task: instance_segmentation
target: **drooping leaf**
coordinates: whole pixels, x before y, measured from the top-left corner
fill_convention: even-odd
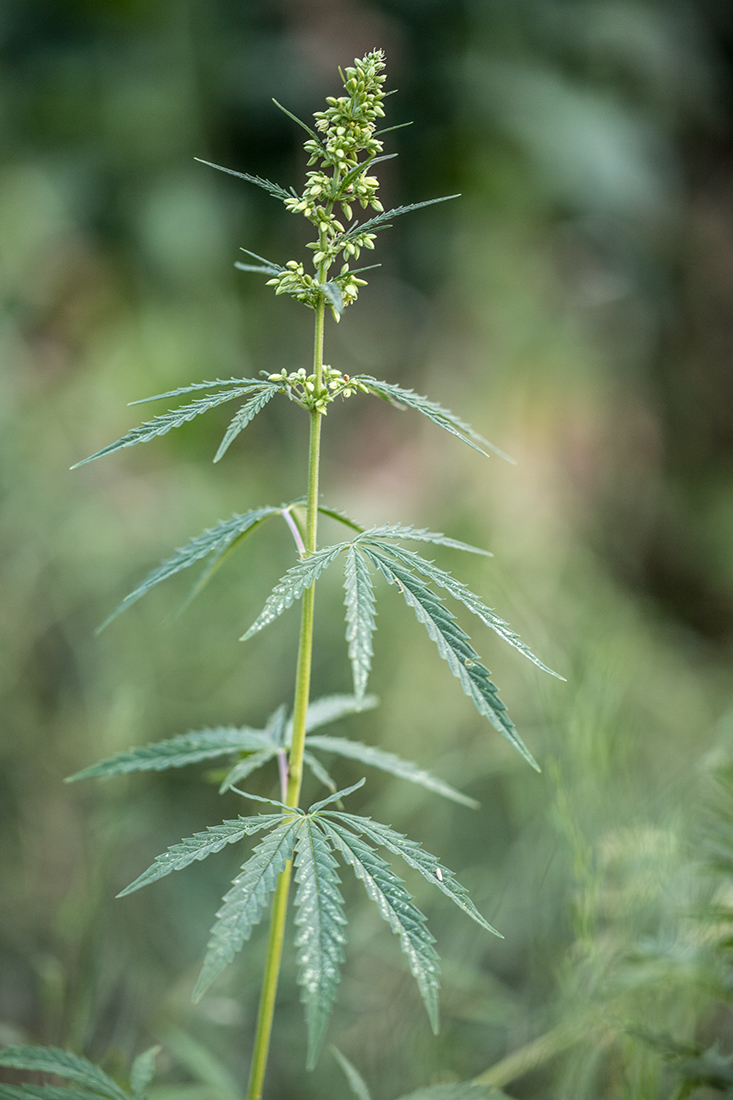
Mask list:
[[[475,706],[536,770],[540,770],[509,718],[496,686],[491,680],[489,670],[481,663],[466,634],[444,605],[442,599],[410,570],[372,545],[363,548],[389,582],[396,584],[408,604],[412,606],[419,621],[423,622],[441,657],[445,659],[451,672],[458,678],[464,691],[472,700]]]
[[[399,778],[407,780],[470,808],[478,808],[479,803],[415,764],[387,751],[346,738],[331,737],[326,735],[317,735],[306,738],[306,745],[310,748],[334,753],[341,756],[357,760],[362,763],[389,773]]]
[[[369,391],[396,405],[411,408],[425,416],[435,424],[460,439],[474,449],[488,456],[488,450],[511,462],[510,458],[476,432],[466,423],[449,410],[423,396],[394,384],[381,381],[367,375],[358,375],[353,377],[354,382],[364,384]]]
[[[68,1051],[53,1047],[19,1046],[8,1046],[0,1050],[0,1066],[33,1072],[53,1074],[71,1080],[109,1100],[129,1100],[125,1092],[117,1085],[115,1081],[87,1059]]]
[[[66,781],[71,782],[81,779],[144,771],[158,771],[181,767],[217,757],[246,751],[253,752],[270,746],[266,732],[245,727],[220,727],[182,734],[167,740],[136,748],[117,754],[68,777]]]
[[[261,177],[251,175],[247,173],[242,173],[199,158],[195,156],[195,160],[205,165],[221,171],[256,185],[282,201],[292,197],[289,192],[279,185]]]
[[[369,1091],[361,1075],[346,1056],[333,1045],[330,1048],[345,1076],[353,1094],[356,1100],[372,1100]]]
[[[304,1003],[308,1034],[307,1068],[312,1069],[317,1062],[340,979],[340,965],[344,960],[345,926],[344,903],[338,888],[340,882],[336,862],[327,839],[317,821],[307,816],[297,839],[295,863],[298,887],[295,898],[297,935],[295,942],[298,949],[297,961],[300,968],[298,981],[302,988],[301,999]]]
[[[462,603],[485,624],[524,656],[542,670],[559,679],[564,679],[541,661],[503,619],[498,616],[461,582],[457,580],[449,573],[439,568],[415,553],[405,548],[382,544],[380,548],[443,588],[451,595]]]
[[[398,524],[388,524],[362,531],[362,535],[357,541],[361,541],[362,536],[365,540],[398,539],[428,542],[475,554],[489,557],[493,556],[490,552],[448,537],[438,532],[432,532],[427,529],[416,529],[411,526],[405,526]]]
[[[206,957],[193,994],[194,1001],[198,1001],[215,977],[229,964],[251,934],[253,927],[259,923],[280,875],[291,858],[302,816],[287,820],[272,830],[255,849],[253,855],[244,865],[224,899],[211,933]],[[282,814],[277,817],[282,821]]]
[[[202,860],[223,849],[226,845],[240,841],[246,836],[253,834],[274,825],[282,819],[282,814],[270,814],[251,817],[240,817],[236,820],[226,820],[219,825],[207,827],[206,832],[196,833],[192,838],[185,838],[157,857],[151,866],[132,883],[119,893],[118,897],[125,896],[173,872],[184,868],[193,862]]]
[[[343,234],[338,237],[336,244],[339,245],[348,241],[366,231],[373,232],[390,227],[389,223],[391,219],[422,208],[460,197],[456,194],[441,197],[398,207],[388,211],[383,211],[372,218],[355,226],[351,227]]]
[[[136,1057],[133,1063],[130,1074],[130,1087],[135,1100],[144,1100],[149,1086],[153,1078],[155,1070],[155,1058],[162,1048],[160,1045],[155,1045]]]
[[[309,703],[306,720],[306,733],[352,714],[375,708],[380,700],[374,695],[365,696],[360,702],[354,695],[336,694],[322,697]],[[285,742],[289,746],[292,739],[293,726],[291,717],[288,721],[285,732]]]
[[[365,841],[338,822],[323,821],[323,825],[329,837],[362,882],[370,899],[376,903],[381,917],[388,923],[392,931],[400,937],[402,951],[406,954],[410,968],[424,1002],[433,1031],[438,1032],[438,998],[440,967],[439,958],[433,946],[434,939],[427,929],[426,918],[417,907],[400,877],[394,873],[385,860]]]
[[[332,280],[322,284],[321,288],[328,302],[338,317],[343,312],[344,306],[342,294],[341,290],[337,282]]]
[[[303,756],[303,760],[317,780],[329,789],[334,794],[337,789],[337,785],[333,779],[317,758],[309,751],[305,750]]]
[[[279,391],[278,384],[268,383],[263,386],[261,392],[254,395],[240,408],[233,418],[215,455],[214,462],[218,462],[224,455],[235,438]]]
[[[79,1087],[67,1088],[58,1086],[30,1084],[12,1085],[0,1083],[0,1100],[99,1100],[99,1094],[87,1091]]]
[[[123,600],[98,628],[97,632],[101,631],[120,614],[158,584],[209,555],[213,554],[217,560],[239,539],[250,533],[271,516],[281,514],[281,509],[270,506],[266,506],[240,514],[235,514],[229,520],[221,521],[211,528],[196,536],[148,574],[142,582],[129,594]]]
[[[335,544],[311,554],[289,569],[274,588],[267,600],[261,614],[240,640],[246,641],[273,621],[308,589],[334,560],[346,544]]]
[[[404,834],[398,833],[387,826],[362,816],[348,814],[342,811],[328,810],[328,817],[342,821],[351,829],[364,835],[376,844],[384,847],[394,854],[399,855],[410,866],[421,873],[427,881],[438,888],[458,906],[485,929],[502,938],[501,934],[489,924],[476,908],[467,891],[457,880],[455,874],[418,843],[410,840]]]
[[[373,655],[372,636],[376,628],[375,615],[375,602],[372,579],[366,559],[356,546],[352,545],[346,554],[345,571],[346,638],[348,645],[348,653],[352,666],[354,694],[358,701],[364,698]]]
[[[179,427],[211,409],[250,392],[254,389],[261,389],[264,383],[260,380],[243,380],[246,384],[225,389],[215,393],[211,393],[177,409],[166,412],[135,428],[116,441],[75,464],[73,470],[94,460],[122,449],[146,442],[166,433],[172,429]]]
[[[423,1088],[402,1097],[398,1100],[509,1100],[506,1094],[490,1087],[481,1085],[474,1085],[468,1082],[437,1085]]]
[[[221,795],[274,758],[277,754],[277,748],[266,748],[251,754],[236,763],[223,780],[219,788],[219,792]]]

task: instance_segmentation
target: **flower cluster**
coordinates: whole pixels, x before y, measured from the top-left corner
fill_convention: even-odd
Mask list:
[[[307,375],[304,368],[290,374],[284,369],[278,374],[267,375],[269,382],[281,383],[288,395],[306,408],[315,409],[326,416],[327,406],[337,397],[347,398],[357,391],[368,392],[367,388],[363,383],[354,381],[348,376],[333,368],[324,364],[322,368],[322,389],[316,394],[316,374]]]
[[[355,202],[365,209],[369,206],[381,214],[383,207],[377,196],[379,182],[376,177],[367,174],[367,168],[384,147],[375,135],[376,119],[385,115],[380,102],[386,97],[381,85],[385,82],[383,52],[376,49],[341,73],[347,95],[327,98],[328,108],[315,114],[317,132],[304,145],[310,156],[309,165],[320,161],[320,167],[308,172],[303,195],[283,198],[284,206],[293,213],[301,213],[318,229],[318,240],[306,246],[314,251],[313,261],[317,272],[317,280],[305,273],[303,265],[290,260],[283,272],[270,281],[278,293],[286,293],[314,307],[324,298],[319,288],[326,282],[329,269],[341,254],[346,262],[334,282],[338,284],[345,306],[356,300],[358,289],[365,282],[350,275],[348,261],[358,257],[362,248],[372,249],[375,235],[367,231],[347,230],[333,212],[337,203],[345,219],[351,223]],[[367,154],[363,160],[358,160],[361,153]]]

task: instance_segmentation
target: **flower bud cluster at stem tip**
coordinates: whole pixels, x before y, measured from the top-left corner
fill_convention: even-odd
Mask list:
[[[316,309],[324,299],[322,287],[333,264],[341,255],[344,261],[339,273],[332,281],[338,286],[345,307],[356,301],[360,286],[367,285],[350,271],[349,260],[359,257],[362,248],[373,249],[375,234],[346,227],[333,213],[337,203],[344,219],[351,223],[355,203],[382,213],[383,207],[377,196],[379,181],[366,170],[382,150],[382,142],[375,136],[376,120],[383,116],[384,54],[376,49],[341,73],[346,95],[328,98],[326,111],[315,112],[316,130],[304,146],[310,157],[308,164],[319,164],[318,168],[308,172],[303,193],[282,199],[286,208],[294,213],[302,213],[317,229],[318,239],[306,246],[314,252],[315,276],[308,274],[302,263],[292,260],[269,281],[279,295],[286,293]]]

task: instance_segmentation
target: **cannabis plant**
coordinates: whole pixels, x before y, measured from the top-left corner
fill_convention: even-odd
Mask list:
[[[305,496],[235,515],[198,535],[149,574],[108,618],[107,623],[162,581],[206,558],[206,565],[193,590],[196,595],[227,557],[264,523],[283,520],[295,547],[295,561],[276,585],[242,640],[249,641],[299,599],[302,607],[293,703],[278,702],[264,728],[215,726],[121,753],[78,773],[72,779],[175,768],[223,757],[231,762],[220,789],[266,805],[263,811],[212,825],[161,854],[122,894],[127,894],[258,833],[260,837],[218,910],[194,996],[197,1000],[235,956],[271,904],[270,931],[248,1092],[250,1100],[262,1096],[293,869],[295,874],[295,942],[308,1036],[307,1067],[316,1065],[337,992],[346,941],[344,905],[339,889],[339,862],[350,867],[400,942],[436,1033],[438,1028],[439,960],[425,918],[400,877],[382,853],[399,857],[488,932],[495,932],[448,867],[414,841],[381,822],[349,812],[343,803],[365,780],[341,790],[325,768],[322,754],[360,761],[470,807],[474,802],[423,768],[376,748],[319,731],[334,720],[375,705],[367,690],[375,625],[375,577],[380,575],[403,596],[476,709],[536,768],[535,761],[514,727],[489,672],[445,601],[449,596],[534,663],[549,672],[509,627],[470,588],[406,544],[432,544],[453,552],[487,553],[438,533],[393,522],[366,528],[319,499],[320,438],[325,417],[347,400],[375,397],[420,414],[484,456],[496,449],[454,413],[400,385],[365,374],[350,376],[323,362],[326,314],[338,322],[344,310],[356,303],[368,266],[353,266],[397,216],[456,196],[448,196],[384,211],[373,167],[395,154],[383,154],[384,59],[377,49],[342,72],[343,95],[329,98],[312,128],[284,111],[305,130],[309,169],[302,194],[261,178],[212,165],[263,189],[313,226],[309,260],[291,259],[281,264],[244,250],[251,261],[235,265],[243,271],[265,276],[277,295],[288,295],[313,312],[315,329],[312,367],[245,378],[196,382],[146,400],[196,396],[144,423],[84,461],[91,461],[160,436],[227,402],[241,400],[213,460],[221,460],[236,437],[271,400],[283,397],[303,410],[310,423]],[[353,674],[353,693],[311,700],[311,671],[316,584],[326,569],[342,563],[347,646]],[[280,800],[262,798],[241,787],[256,768],[277,768]],[[304,767],[330,792],[307,808],[300,805]],[[319,547],[318,520],[326,514],[343,527],[344,540]]]

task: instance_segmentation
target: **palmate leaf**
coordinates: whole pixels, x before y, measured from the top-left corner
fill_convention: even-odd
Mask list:
[[[420,541],[428,542],[471,553],[488,557],[493,557],[491,552],[451,538],[439,532],[432,532],[427,529],[417,529],[411,526],[405,526],[397,524],[388,524],[363,530],[355,542],[360,542],[362,537],[366,540],[396,539]]]
[[[376,844],[384,847],[394,854],[399,855],[410,866],[421,873],[427,881],[438,888],[460,908],[485,929],[502,938],[501,934],[489,924],[476,908],[471,900],[467,890],[457,880],[455,874],[418,843],[411,840],[387,826],[374,821],[370,818],[333,810],[328,810],[328,818],[343,822],[351,829],[365,836]]]
[[[163,1047],[155,1045],[136,1057],[131,1068],[130,1077],[130,1088],[135,1100],[144,1100],[148,1088],[154,1076],[156,1057]]]
[[[358,879],[363,882],[368,895],[376,904],[381,917],[388,923],[392,931],[400,937],[402,951],[406,954],[411,972],[415,978],[426,1008],[433,1032],[438,1033],[438,998],[440,967],[438,956],[433,946],[434,939],[427,929],[425,916],[418,909],[399,876],[394,873],[384,859],[365,841],[338,822],[323,821],[330,840],[352,867]]]
[[[129,1100],[125,1092],[106,1074],[98,1067],[85,1058],[64,1050],[52,1047],[47,1048],[30,1046],[10,1046],[0,1050],[0,1066],[34,1072],[53,1074],[73,1081],[87,1089],[109,1100]]]
[[[412,551],[390,545],[375,539],[374,542],[380,549],[448,591],[451,595],[462,603],[485,624],[529,660],[542,670],[559,679],[564,679],[542,662],[510,627],[461,582]]]
[[[237,435],[241,433],[247,425],[279,391],[279,387],[275,384],[268,384],[262,391],[249,399],[236,413],[229,426],[213,460],[216,464],[222,458]]]
[[[81,779],[145,771],[160,771],[184,766],[220,756],[243,752],[253,752],[269,746],[268,736],[264,731],[241,727],[220,727],[182,734],[164,741],[131,749],[108,758],[67,778],[67,783]]]
[[[98,628],[99,632],[155,586],[207,556],[214,555],[215,563],[238,540],[240,540],[273,515],[280,515],[283,509],[266,506],[240,514],[235,514],[229,520],[221,521],[213,527],[196,536],[148,574],[145,578],[115,609]]]
[[[193,994],[194,1001],[198,1001],[210,984],[226,965],[230,963],[261,919],[279,877],[291,857],[302,818],[298,816],[274,828],[255,849],[253,855],[244,865],[223,900],[224,904],[217,914],[217,920],[212,928],[206,957]]]
[[[445,659],[451,671],[459,680],[465,694],[469,696],[480,713],[489,719],[492,724],[524,757],[536,770],[540,769],[514,727],[498,694],[498,690],[491,680],[489,671],[481,663],[466,634],[438,596],[410,570],[380,549],[366,543],[364,550],[390,583],[396,584],[408,604],[412,606],[419,621],[423,622],[441,657]]]
[[[248,817],[240,817],[236,820],[226,820],[219,825],[207,827],[206,832],[196,833],[192,838],[185,838],[157,857],[152,865],[132,883],[119,893],[118,897],[125,896],[175,871],[183,869],[193,862],[202,860],[221,850],[228,844],[240,841],[247,835],[251,835],[274,825],[282,819],[281,813]]]
[[[372,636],[376,628],[375,617],[375,601],[372,581],[367,560],[356,545],[352,545],[347,552],[345,566],[345,597],[348,652],[352,667],[355,698],[360,701],[364,698],[373,655]]]
[[[489,451],[511,462],[509,457],[473,430],[470,426],[449,410],[423,396],[394,384],[378,380],[368,375],[353,376],[353,382],[363,384],[370,392],[398,406],[407,407],[419,412],[438,426],[460,439],[474,449],[488,456]]]
[[[246,641],[273,621],[308,589],[334,560],[347,544],[335,544],[309,555],[288,570],[274,588],[259,617],[240,640]]]
[[[389,223],[391,219],[413,211],[456,198],[461,197],[457,194],[441,197],[416,203],[401,206],[388,211],[383,211],[372,218],[355,226],[351,227],[344,233],[337,238],[336,245],[347,242],[366,231],[373,232],[390,227]]]
[[[242,379],[241,383],[217,392],[208,394],[174,410],[168,411],[133,429],[121,438],[74,465],[73,469],[121,449],[133,446],[153,439],[183,425],[196,417],[221,404],[252,392],[261,390],[272,383],[264,383],[262,379]]]
[[[349,739],[323,735],[307,736],[306,745],[311,749],[317,749],[355,760],[416,784],[453,801],[471,808],[478,808],[479,802],[465,795],[426,770],[387,751]]]
[[[298,929],[295,942],[298,949],[297,961],[300,967],[298,981],[302,988],[301,999],[304,1003],[308,1035],[307,1068],[312,1069],[317,1062],[340,979],[340,966],[344,958],[346,916],[343,911],[343,899],[338,889],[340,881],[335,860],[326,837],[317,820],[307,817],[303,822],[298,835],[295,858],[297,890],[295,900],[297,911],[295,922]]]
[[[246,173],[242,173],[205,160],[201,158],[196,157],[193,159],[200,163],[249,182],[265,190],[274,197],[282,200],[292,198],[291,194],[281,186],[266,179]]]

